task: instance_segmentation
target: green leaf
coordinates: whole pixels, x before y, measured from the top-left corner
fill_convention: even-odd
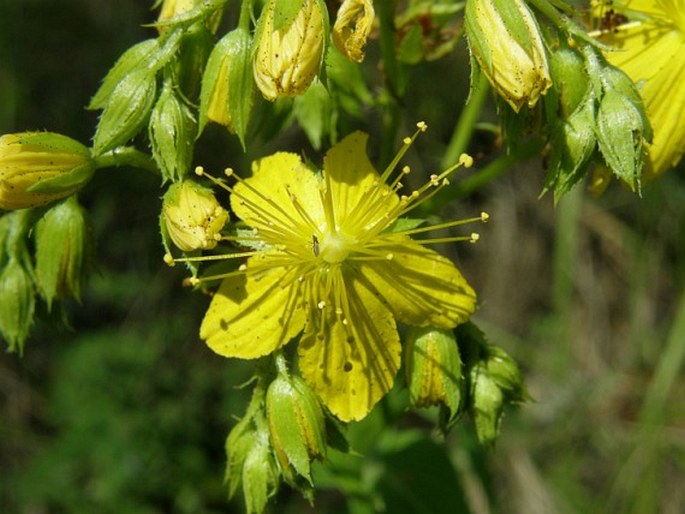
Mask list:
[[[313,147],[317,150],[321,148],[324,137],[331,134],[332,129],[334,128],[337,115],[335,107],[327,90],[318,78],[315,79],[304,94],[295,97],[293,107],[293,113],[299,124],[306,134]]]

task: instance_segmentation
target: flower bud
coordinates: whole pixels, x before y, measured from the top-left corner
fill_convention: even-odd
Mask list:
[[[254,59],[253,71],[255,82],[265,98],[271,101],[283,96],[295,96],[304,92],[319,72],[323,58],[325,41],[327,37],[328,26],[327,9],[321,0],[271,0],[266,5],[259,22],[256,36],[257,44]],[[292,14],[288,8],[294,5],[300,7]]]
[[[496,381],[488,372],[483,362],[479,362],[471,370],[470,378],[471,382],[471,398],[470,413],[474,423],[477,437],[481,444],[490,445],[494,443],[499,433],[504,403],[504,395]]]
[[[19,258],[11,256],[7,262],[3,264],[0,274],[0,318],[0,332],[5,340],[9,343],[9,351],[17,351],[21,354],[33,320],[35,301],[33,282],[31,275]]]
[[[405,368],[411,403],[415,406],[420,407],[442,404],[449,410],[448,418],[451,419],[459,412],[463,397],[462,390],[464,382],[462,372],[462,365],[456,340],[451,330],[428,327],[412,329],[408,336],[405,353]]]
[[[521,402],[528,398],[521,372],[515,360],[506,352],[501,348],[495,345],[489,344],[487,347],[487,358],[485,361],[485,366],[488,374],[502,391],[509,402]]]
[[[192,112],[183,99],[177,94],[172,84],[166,84],[152,111],[148,127],[152,154],[164,178],[173,181],[178,181],[186,175],[191,165],[196,129],[196,122]]]
[[[372,28],[375,14],[371,0],[344,0],[338,11],[337,16],[332,33],[333,41],[339,51],[350,59],[357,62],[362,62],[364,58],[364,48]]]
[[[160,12],[158,18],[158,23],[157,27],[160,34],[164,33],[167,29],[168,25],[173,23],[179,19],[184,21],[191,16],[183,16],[190,15],[193,10],[197,7],[203,12],[215,11],[207,20],[207,27],[213,32],[215,32],[220,21],[222,10],[215,7],[216,2],[208,2],[201,0],[162,0]]]
[[[50,208],[36,224],[34,232],[36,244],[36,265],[35,269],[37,285],[50,310],[54,298],[60,299],[71,296],[79,300],[81,289],[91,265],[93,244],[91,229],[84,211],[74,196]]]
[[[311,389],[299,376],[288,376],[281,372],[269,386],[266,395],[266,411],[272,445],[276,456],[287,477],[290,468],[311,483],[310,463],[312,459],[323,459],[326,453],[326,437],[324,417],[320,403]]]
[[[246,30],[239,28],[230,32],[217,43],[211,53],[206,66],[202,81],[199,130],[202,131],[208,121],[215,122],[226,127],[243,141],[254,100],[254,87],[252,75],[252,56],[250,46],[251,40]]]
[[[79,189],[90,179],[95,168],[90,152],[85,146],[70,138],[56,133],[30,133],[9,134],[0,137],[0,209],[11,210],[41,206],[70,195]]]
[[[211,190],[189,180],[171,185],[164,197],[162,210],[164,225],[170,238],[178,248],[185,252],[202,249],[213,249],[221,238],[220,232],[228,219],[228,212],[220,206]]]
[[[471,54],[487,77],[499,95],[517,112],[526,104],[531,109],[552,84],[543,43],[535,18],[523,0],[467,0],[465,12],[465,28],[469,43]]]
[[[278,468],[268,441],[268,432],[256,428],[264,424],[261,413],[257,415],[260,421],[256,423],[256,418],[248,414],[230,431],[226,443],[226,451],[228,460],[226,478],[229,485],[229,498],[232,498],[241,484],[248,512],[260,513],[264,511],[267,501],[277,491],[280,480]]]
[[[93,140],[93,150],[96,156],[125,143],[136,135],[147,121],[151,110],[155,102],[157,90],[156,79],[156,71],[148,69],[140,69],[127,74],[114,88],[101,115]]]
[[[556,95],[548,95],[546,97],[556,96],[556,103],[548,108],[563,118],[567,118],[576,110],[587,93],[589,85],[584,60],[580,52],[561,42],[559,48],[550,53],[549,64],[550,72],[553,78],[553,89]]]

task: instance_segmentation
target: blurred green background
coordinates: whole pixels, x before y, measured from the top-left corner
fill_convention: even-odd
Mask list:
[[[433,432],[430,416],[402,412],[402,395],[393,395],[366,420],[350,429],[357,456],[333,455],[329,465],[316,467],[319,491],[313,508],[285,487],[272,507],[272,512],[429,513],[681,513],[685,511],[685,381],[681,370],[685,351],[685,183],[682,169],[671,172],[645,190],[642,200],[615,185],[598,200],[579,188],[554,208],[549,195],[539,198],[544,171],[540,159],[520,164],[450,208],[460,217],[486,209],[492,217],[477,245],[459,246],[459,265],[482,299],[476,320],[492,342],[501,345],[522,364],[533,402],[506,413],[500,440],[491,452],[478,448],[466,419],[444,441]],[[157,178],[136,170],[122,168],[100,172],[80,198],[94,218],[99,268],[79,305],[68,305],[72,331],[38,324],[22,358],[5,353],[0,360],[0,513],[151,513],[242,512],[240,499],[226,502],[224,437],[245,406],[247,390],[239,389],[252,372],[249,364],[218,358],[199,341],[196,330],[208,300],[181,287],[183,270],[164,267],[157,229],[161,190]],[[127,47],[156,33],[142,25],[155,19],[147,0],[0,0],[0,133],[45,129],[89,142],[98,114],[83,109],[109,67]],[[449,58],[416,67],[410,79],[404,122],[425,119],[432,129],[409,158],[436,167],[459,112],[468,76],[466,51],[462,44]],[[222,132],[214,129],[198,151],[202,164],[239,166],[248,161]],[[492,158],[495,142],[479,135],[471,146],[483,166]],[[272,146],[298,151],[285,140]],[[483,119],[495,120],[492,105]],[[389,419],[397,428],[383,428]],[[378,75],[373,63],[366,70]]]

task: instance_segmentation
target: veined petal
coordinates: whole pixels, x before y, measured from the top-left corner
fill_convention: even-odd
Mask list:
[[[374,247],[377,251],[388,255],[390,259],[375,261],[364,261],[359,264],[360,273],[373,289],[385,298],[398,321],[411,325],[422,326],[431,325],[442,328],[450,328],[467,320],[476,309],[476,295],[474,291],[451,261],[434,251],[407,238],[400,242]]]
[[[359,420],[366,416],[372,408],[391,388],[400,365],[401,348],[395,322],[388,307],[354,275],[354,270],[349,269],[350,273],[345,279],[347,306],[345,315],[336,314],[335,309],[328,306],[312,312],[298,346],[299,366],[302,375],[332,413],[343,421]]]
[[[214,296],[200,328],[200,336],[214,352],[227,357],[236,357],[246,359],[253,359],[270,353],[285,344],[302,330],[306,317],[296,280],[288,281],[288,269],[270,266],[263,271],[243,274],[226,278]],[[250,258],[247,263],[248,268],[260,266],[267,257],[263,254]]]
[[[310,241],[314,230],[324,221],[320,197],[320,181],[312,171],[306,167],[297,154],[285,152],[280,152],[254,162],[252,168],[253,176],[237,184],[231,197],[231,206],[236,214],[250,226],[259,230],[264,230],[265,239],[269,239],[269,233],[299,237],[304,241]]]
[[[381,178],[368,159],[366,150],[368,135],[361,132],[354,132],[346,137],[328,151],[324,159],[324,173],[329,181],[330,191],[335,217],[341,231],[347,233],[358,233],[367,226],[374,224],[394,207],[399,201],[396,194],[385,184],[380,183]]]

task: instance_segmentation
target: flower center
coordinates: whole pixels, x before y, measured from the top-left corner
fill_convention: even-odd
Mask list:
[[[356,241],[339,232],[325,232],[321,241],[320,244],[319,256],[325,261],[331,264],[343,262],[354,248]]]

